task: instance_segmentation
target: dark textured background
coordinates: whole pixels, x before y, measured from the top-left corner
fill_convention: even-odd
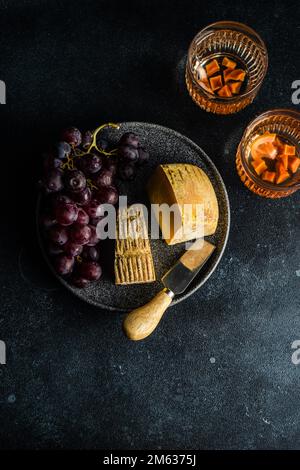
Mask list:
[[[1,157],[0,189],[1,193],[0,338],[7,343],[7,366],[0,366],[0,446],[30,448],[167,448],[180,449],[213,448],[300,448],[299,367],[291,363],[291,342],[300,338],[300,284],[299,212],[300,193],[279,202],[261,199],[244,188],[236,175],[234,160],[237,145],[247,123],[260,112],[275,107],[291,107],[291,82],[300,78],[300,12],[298,2],[182,1],[31,1],[1,0],[0,5],[1,62],[0,77],[7,84],[7,104],[0,107]],[[197,294],[170,310],[156,333],[142,343],[131,343],[121,334],[121,316],[93,308],[76,299],[52,277],[41,258],[34,231],[35,182],[39,157],[45,139],[52,139],[61,128],[72,123],[84,129],[108,121],[149,121],[173,128],[191,138],[205,150],[220,170],[228,190],[232,209],[232,227],[228,247],[221,263],[209,281]],[[255,103],[236,116],[220,117],[207,114],[196,107],[188,95],[183,82],[185,54],[192,37],[205,25],[223,18],[246,22],[261,34],[267,45],[270,62],[268,74]]]

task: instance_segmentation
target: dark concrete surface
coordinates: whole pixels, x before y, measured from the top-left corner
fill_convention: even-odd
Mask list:
[[[299,367],[291,362],[292,342],[300,339],[300,301],[299,192],[287,199],[272,201],[257,197],[244,188],[235,171],[234,159],[237,145],[248,122],[262,111],[278,107],[300,108],[291,103],[291,83],[300,78],[300,2],[180,1],[31,1],[1,0],[0,4],[1,64],[0,77],[7,85],[7,104],[0,107],[1,151],[0,338],[7,346],[7,365],[0,365],[0,447],[5,448],[244,449],[273,448],[300,448]],[[35,185],[43,143],[53,138],[62,127],[73,123],[81,128],[92,128],[105,121],[153,121],[189,136],[206,151],[220,170],[228,190],[232,212],[232,227],[226,253],[216,272],[199,292],[168,312],[156,334],[137,344],[129,342],[121,332],[122,316],[93,308],[74,297],[53,278],[41,258],[34,229]],[[188,95],[183,80],[185,55],[192,37],[205,25],[221,19],[242,21],[256,29],[267,43],[270,63],[267,76],[255,103],[237,115],[222,117],[207,114],[196,107]]]

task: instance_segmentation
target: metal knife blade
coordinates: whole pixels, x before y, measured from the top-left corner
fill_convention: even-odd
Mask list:
[[[169,271],[163,276],[162,281],[166,288],[173,292],[175,295],[184,292],[188,286],[209,258],[215,249],[215,246],[208,242],[202,239],[197,239],[191,246],[181,257]]]

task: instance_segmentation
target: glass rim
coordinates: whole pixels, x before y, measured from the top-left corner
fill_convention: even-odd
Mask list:
[[[252,120],[247,126],[243,134],[237,149],[240,153],[244,169],[248,177],[254,181],[257,186],[267,188],[271,190],[279,192],[297,189],[300,189],[300,181],[293,184],[289,186],[281,186],[265,181],[258,177],[255,173],[251,171],[245,155],[241,145],[243,140],[246,139],[250,127],[251,127],[260,121],[265,117],[268,117],[274,115],[283,115],[287,116],[294,117],[300,122],[300,112],[292,109],[286,108],[278,108],[266,111],[262,113]],[[300,141],[299,144],[300,147]]]
[[[243,98],[247,97],[260,88],[265,77],[267,72],[268,66],[268,54],[267,49],[265,43],[259,34],[253,29],[247,25],[243,23],[238,22],[234,21],[224,21],[226,20],[212,23],[206,26],[197,33],[193,38],[189,46],[188,50],[187,59],[187,63],[192,80],[196,87],[206,96],[210,99],[215,102],[223,103],[230,102],[236,102]],[[204,33],[209,31],[212,27],[223,26],[223,25],[229,29],[232,27],[231,30],[235,26],[245,30],[245,32],[251,34],[257,39],[259,43],[259,47],[264,51],[265,55],[265,65],[263,75],[261,79],[255,86],[236,96],[224,98],[214,95],[203,89],[195,79],[192,69],[191,62],[191,58],[192,54],[191,50],[194,43],[197,38]],[[212,35],[214,32],[212,30]]]

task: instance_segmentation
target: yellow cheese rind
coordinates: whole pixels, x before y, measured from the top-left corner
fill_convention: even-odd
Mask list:
[[[187,164],[164,164],[157,167],[148,184],[148,193],[151,204],[158,205],[166,204],[169,206],[177,205],[174,210],[175,218],[180,221],[180,228],[177,223],[166,224],[161,214],[154,211],[166,243],[170,245],[214,234],[217,228],[219,215],[219,210],[217,198],[213,187],[208,177],[204,171],[195,165]],[[198,207],[202,207],[203,211],[203,216],[202,220],[196,219],[196,212]],[[185,211],[184,205],[192,205],[191,212]]]
[[[142,210],[137,205],[127,208],[123,208],[119,210],[117,225],[114,268],[115,272],[115,283],[118,285],[153,282],[156,278],[147,228]]]

